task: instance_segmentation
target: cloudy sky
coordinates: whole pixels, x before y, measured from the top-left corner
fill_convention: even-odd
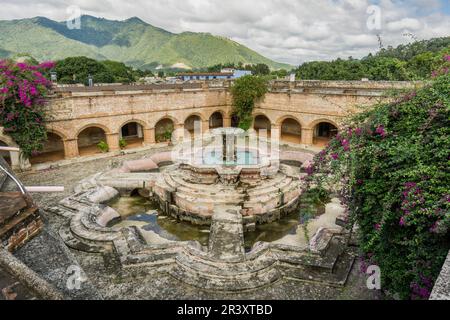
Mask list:
[[[149,23],[177,33],[183,31],[206,32],[231,38],[251,48],[272,59],[293,64],[313,60],[328,60],[340,57],[361,57],[377,50],[379,46],[378,33],[384,46],[407,43],[415,39],[419,40],[450,35],[450,0],[275,0],[136,0],[132,1],[102,0],[0,0],[0,20],[26,18],[42,16],[61,21],[68,19],[69,15],[67,9],[71,6],[78,6],[83,13],[106,18],[120,20],[136,16]]]

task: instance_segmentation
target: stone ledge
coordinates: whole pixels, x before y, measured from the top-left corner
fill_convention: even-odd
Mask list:
[[[430,300],[450,300],[450,250],[446,260],[443,265],[442,270],[436,282],[430,297]]]

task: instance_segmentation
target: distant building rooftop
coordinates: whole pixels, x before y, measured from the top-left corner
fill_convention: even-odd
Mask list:
[[[181,73],[176,75],[179,76],[232,76],[235,74],[230,72],[224,73],[219,72],[211,73],[205,73],[200,72],[198,73]]]

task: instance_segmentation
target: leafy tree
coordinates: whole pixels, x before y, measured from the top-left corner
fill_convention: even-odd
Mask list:
[[[288,71],[284,69],[280,69],[280,70],[270,72],[272,73],[270,74],[276,78],[283,78],[287,77],[288,73]]]
[[[270,67],[265,64],[258,64],[247,67],[246,69],[252,71],[253,75],[269,75],[270,73]]]
[[[95,82],[114,82],[114,78],[108,71],[105,65],[93,59],[85,57],[70,57],[63,60],[57,61],[55,70],[57,74],[58,78],[58,82],[67,84],[84,83],[86,86],[88,83],[88,77],[89,75],[93,76]]]
[[[143,71],[138,72],[120,62],[108,60],[104,61],[99,61],[85,57],[70,57],[56,62],[56,70],[58,78],[58,82],[68,84],[82,83],[87,85],[89,75],[92,75],[94,83],[130,83],[135,81],[141,74],[147,75],[152,73]]]
[[[264,97],[267,91],[267,83],[265,79],[255,76],[245,76],[236,80],[231,88],[231,92],[233,100],[234,113],[239,119],[239,127],[245,130],[249,130],[252,122],[252,113],[256,102]]]
[[[383,80],[396,81],[394,80],[401,81],[410,80],[411,78],[408,73],[406,67],[406,62],[401,61],[395,58],[385,58],[383,57],[379,58],[366,59],[364,62],[367,69],[368,79],[378,81]]]
[[[125,65],[124,63],[115,61],[108,60],[100,62],[106,67],[108,73],[112,75],[114,79],[113,81],[119,83],[129,83],[134,82],[135,78],[135,73],[132,68]]]
[[[390,47],[381,50],[375,55],[370,54],[366,57],[360,60],[350,57],[346,60],[342,59],[338,59],[329,62],[321,61],[306,62],[296,69],[296,74],[299,79],[324,80],[359,80],[362,78],[367,78],[371,80],[389,80],[393,81],[414,80],[420,80],[430,78],[432,72],[441,64],[442,56],[450,52],[450,37],[415,42],[407,45],[401,45],[396,48]]]

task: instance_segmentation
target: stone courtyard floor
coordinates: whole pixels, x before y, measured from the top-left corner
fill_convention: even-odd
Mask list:
[[[165,147],[148,151],[79,163],[44,171],[22,173],[20,177],[26,186],[41,185],[60,185],[65,187],[65,191],[61,193],[45,194],[34,194],[33,198],[42,209],[42,213],[45,223],[44,231],[25,246],[18,250],[15,255],[37,273],[64,293],[68,298],[81,299],[262,299],[312,300],[321,299],[345,300],[350,299],[381,299],[379,292],[370,291],[366,287],[366,276],[359,271],[360,263],[356,261],[350,274],[347,283],[344,287],[334,287],[319,283],[285,279],[264,287],[249,291],[233,293],[208,291],[193,287],[179,281],[167,274],[149,270],[131,273],[120,269],[119,264],[112,255],[92,254],[69,249],[58,236],[58,231],[63,222],[62,218],[46,212],[44,208],[53,206],[59,201],[73,193],[74,186],[81,180],[100,171],[104,171],[108,167],[115,167],[123,161],[138,159],[150,154],[169,150]],[[68,289],[71,279],[67,269],[71,266],[80,267],[86,276],[79,289]]]

